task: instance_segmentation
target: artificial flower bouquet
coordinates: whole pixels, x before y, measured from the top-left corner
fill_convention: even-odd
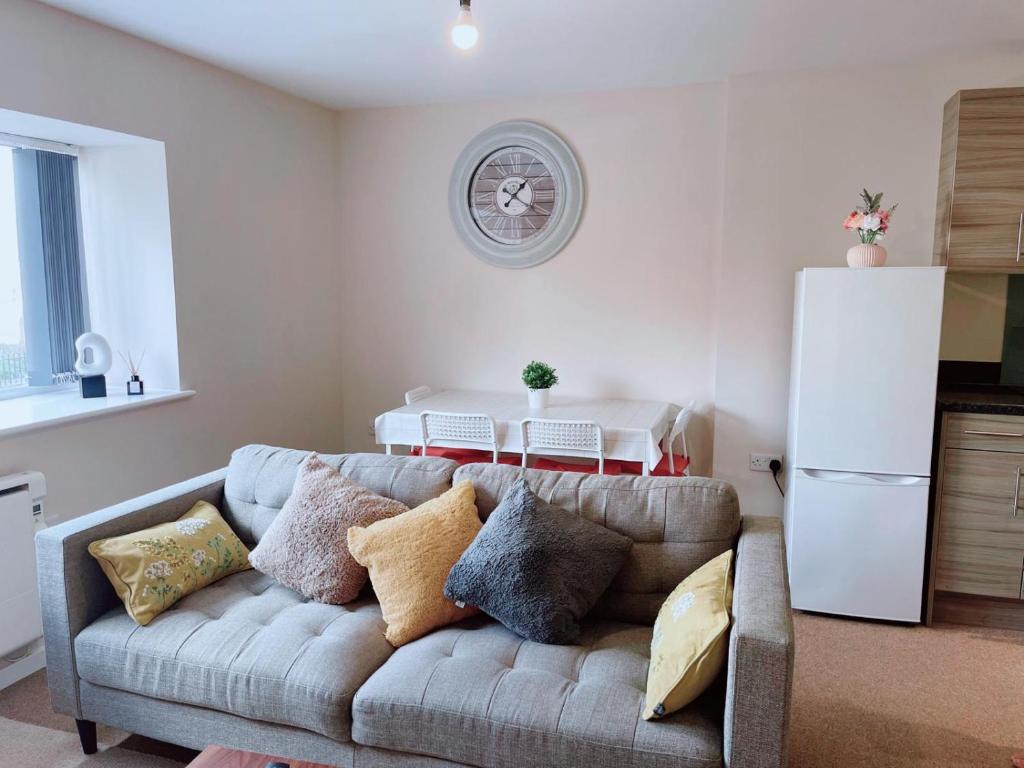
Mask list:
[[[862,204],[849,214],[842,225],[847,231],[857,230],[862,244],[873,244],[884,237],[888,230],[891,217],[897,207],[898,203],[887,209],[881,209],[881,202],[884,193],[872,194],[865,189],[861,193]]]

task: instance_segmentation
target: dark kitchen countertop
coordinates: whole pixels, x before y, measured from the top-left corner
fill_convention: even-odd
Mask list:
[[[1024,416],[1024,388],[991,386],[961,386],[940,384],[937,393],[937,406],[940,411]]]

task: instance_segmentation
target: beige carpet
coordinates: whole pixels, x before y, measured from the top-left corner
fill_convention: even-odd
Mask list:
[[[101,726],[98,731],[100,752],[88,757],[82,754],[74,720],[51,711],[44,670],[0,692],[0,768],[133,768],[180,768],[195,756],[195,752]]]
[[[798,614],[793,712],[790,735],[790,765],[795,767],[894,768],[929,765],[944,768],[1009,768],[1011,754],[1024,752],[1024,633],[948,625],[934,628],[899,626]]]
[[[1009,768],[1011,753],[1024,751],[1024,633],[960,627],[911,628],[798,614],[795,682],[790,744],[790,765],[794,768],[909,768],[916,765],[949,768]],[[0,693],[0,768],[181,768],[194,753],[110,729],[100,729],[101,753],[88,758],[81,754],[73,720],[50,713],[43,672]]]

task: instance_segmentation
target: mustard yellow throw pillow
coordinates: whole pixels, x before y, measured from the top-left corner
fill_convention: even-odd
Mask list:
[[[147,625],[158,615],[184,597],[223,577],[251,568],[248,559],[249,551],[211,504],[199,501],[177,521],[161,524],[138,532],[93,542],[88,547],[90,554],[96,559],[132,618],[141,625]]]
[[[681,582],[669,596],[660,610],[654,626],[644,712],[643,717],[648,720],[660,718],[684,707],[695,699],[712,683],[726,663],[732,599],[732,574],[733,551],[729,550],[706,563]]]
[[[444,587],[450,571],[482,527],[475,504],[475,491],[471,481],[462,481],[450,490],[410,511],[365,527],[352,526],[347,531],[349,551],[358,563],[367,568],[387,626],[385,637],[396,648],[422,636],[436,628],[458,621],[476,612],[476,608],[468,606],[461,607],[444,596]]]

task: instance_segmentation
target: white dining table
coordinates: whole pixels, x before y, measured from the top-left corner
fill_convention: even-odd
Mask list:
[[[422,442],[420,412],[428,411],[487,414],[495,420],[499,452],[522,453],[520,422],[527,417],[596,422],[601,425],[604,435],[605,458],[614,460],[642,462],[645,475],[662,457],[662,441],[680,408],[668,402],[615,399],[596,399],[552,394],[548,406],[540,411],[528,408],[526,392],[502,393],[465,390],[443,390],[431,394],[410,404],[380,414],[375,420],[376,443],[389,447],[395,445],[417,446]],[[446,447],[459,447],[435,439],[431,445]]]

